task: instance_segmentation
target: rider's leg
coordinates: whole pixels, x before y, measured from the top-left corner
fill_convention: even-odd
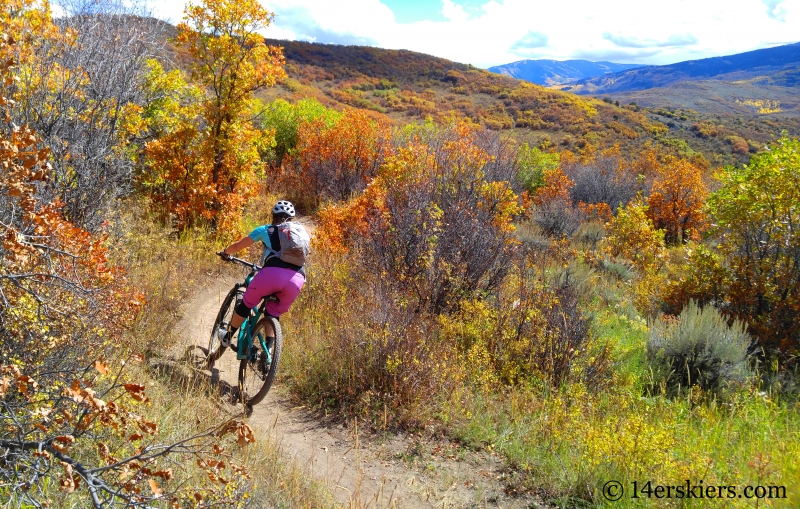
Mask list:
[[[234,313],[230,323],[226,331],[220,334],[220,341],[223,347],[229,346],[238,329],[242,324],[247,316],[249,316],[251,307],[248,307],[243,301],[238,303],[234,309]]]
[[[241,316],[236,311],[233,316],[231,321],[230,326],[233,329],[238,329],[244,321],[245,320],[245,316]]]

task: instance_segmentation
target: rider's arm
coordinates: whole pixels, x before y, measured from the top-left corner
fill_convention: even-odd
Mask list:
[[[224,249],[223,253],[230,255],[233,255],[246,248],[252,245],[255,241],[249,236],[246,236],[233,243]]]

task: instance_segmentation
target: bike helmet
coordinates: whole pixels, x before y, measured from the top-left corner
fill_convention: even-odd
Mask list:
[[[277,202],[274,206],[272,210],[272,214],[277,215],[285,215],[289,217],[295,217],[295,209],[292,203],[288,201],[282,200]]]

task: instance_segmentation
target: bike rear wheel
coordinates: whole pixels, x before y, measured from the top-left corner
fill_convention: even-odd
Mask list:
[[[279,321],[275,318],[270,316],[264,316],[252,330],[252,344],[255,351],[255,360],[244,359],[240,361],[239,374],[239,398],[245,406],[252,406],[262,401],[271,387],[277,374],[282,347],[282,333]],[[262,338],[266,344],[268,324],[273,326],[275,333],[275,339],[272,345],[267,345],[269,351],[265,352],[262,347]]]
[[[208,369],[212,369],[215,363],[225,350],[221,346],[218,334],[222,323],[230,324],[234,314],[234,310],[238,302],[240,302],[245,290],[244,286],[236,285],[229,292],[224,299],[214,323],[210,336],[206,362]]]

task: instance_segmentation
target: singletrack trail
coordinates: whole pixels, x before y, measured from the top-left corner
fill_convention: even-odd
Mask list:
[[[353,423],[333,425],[303,407],[292,404],[282,383],[280,369],[278,379],[264,400],[254,408],[247,420],[259,440],[272,440],[278,445],[283,455],[292,458],[316,479],[326,485],[337,501],[347,508],[428,508],[497,507],[510,508],[539,507],[535,500],[526,497],[516,498],[504,494],[503,463],[496,456],[467,450],[444,440],[423,436],[394,435],[388,438],[362,435]],[[212,325],[222,301],[234,283],[234,279],[221,278],[195,295],[175,329],[184,342],[181,349],[198,360],[207,347]],[[231,396],[237,385],[238,363],[233,352],[228,349],[216,363],[212,372],[204,371],[218,391],[219,406],[232,415],[241,414],[242,407],[231,403]],[[285,334],[283,347],[284,355],[291,355],[293,333],[289,329]]]

